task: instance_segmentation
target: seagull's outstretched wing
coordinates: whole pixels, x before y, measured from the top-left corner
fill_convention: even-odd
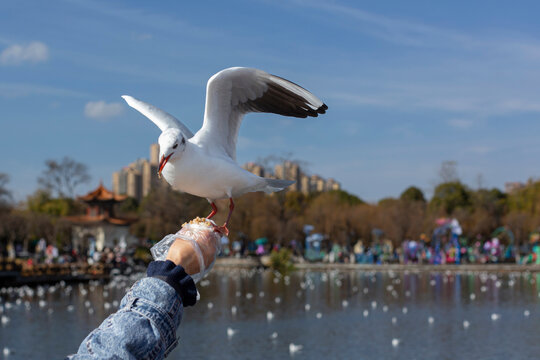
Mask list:
[[[309,116],[314,117],[324,113],[328,107],[319,99],[311,93],[298,85],[277,76],[272,75],[257,69],[236,67],[220,71],[209,79],[207,86],[205,114],[203,126],[192,140],[197,143],[204,146],[215,154],[225,154],[236,161],[236,142],[243,115],[250,112],[263,112],[305,118]]]
[[[152,121],[162,131],[168,128],[176,128],[181,130],[184,135],[188,138],[193,137],[193,133],[182,123],[177,119],[171,115],[164,111],[152,105],[127,95],[123,95],[122,97],[127,103],[131,107],[135,109]]]

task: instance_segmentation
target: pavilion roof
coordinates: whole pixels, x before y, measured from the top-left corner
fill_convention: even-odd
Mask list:
[[[103,223],[109,223],[113,225],[118,225],[122,226],[129,225],[137,220],[136,219],[120,218],[113,218],[102,215],[97,216],[79,215],[74,216],[68,216],[64,217],[64,219],[76,224],[85,225],[91,225]]]
[[[88,202],[93,201],[112,201],[119,202],[125,200],[128,196],[114,194],[113,192],[105,188],[100,181],[100,184],[95,190],[91,191],[85,195],[78,197],[78,199],[84,201]]]

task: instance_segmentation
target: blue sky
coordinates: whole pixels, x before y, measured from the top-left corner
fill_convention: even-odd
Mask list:
[[[241,128],[238,150],[239,164],[268,155],[290,153],[309,164],[308,171],[339,180],[344,189],[370,201],[398,194],[413,183],[430,195],[442,160],[457,161],[460,178],[474,188],[480,173],[486,186],[503,188],[505,181],[522,181],[539,176],[540,92],[540,3],[533,1],[405,1],[217,1],[213,2],[145,1],[0,1],[0,171],[11,175],[10,188],[19,200],[35,190],[46,159],[58,159],[67,155],[90,166],[93,182],[78,189],[80,194],[102,180],[110,186],[112,172],[140,157],[148,157],[148,146],[157,140],[159,129],[125,104],[119,96],[129,94],[169,111],[196,132],[202,123],[206,81],[217,71],[232,66],[256,67],[299,83],[320,97],[330,107],[326,115],[313,119],[296,119],[264,114],[247,115]]]

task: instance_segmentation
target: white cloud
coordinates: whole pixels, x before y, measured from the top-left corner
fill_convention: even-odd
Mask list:
[[[121,103],[107,103],[104,101],[97,101],[95,102],[89,102],[85,105],[84,112],[86,117],[95,119],[102,120],[118,116],[123,113],[124,107]]]
[[[455,118],[456,119],[452,119],[448,120],[448,124],[452,127],[460,129],[467,129],[469,128],[473,125],[473,121],[465,119]]]
[[[35,41],[30,43],[26,45],[22,45],[18,44],[12,45],[4,49],[0,54],[0,65],[19,65],[26,62],[31,63],[37,63],[46,61],[49,57],[49,50],[46,44],[39,42]]]

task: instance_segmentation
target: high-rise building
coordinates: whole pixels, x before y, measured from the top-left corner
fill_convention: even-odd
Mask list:
[[[249,162],[245,164],[244,164],[243,168],[248,171],[258,176],[263,177],[265,176],[265,172],[263,166],[253,162]]]
[[[326,191],[340,190],[341,188],[341,186],[339,182],[332,178],[329,178],[326,182],[325,188],[326,186]]]
[[[152,144],[150,147],[150,161],[146,159],[139,159],[121,170],[113,173],[113,192],[118,195],[126,195],[134,198],[140,201],[146,196],[148,195],[151,189],[164,183],[157,178],[157,174],[159,150],[159,144]]]
[[[299,191],[306,195],[315,192],[319,192],[337,190],[341,189],[340,183],[331,178],[327,180],[317,175],[313,175],[309,176],[303,173],[298,163],[291,161],[286,161],[282,163],[274,166],[274,174],[269,173],[265,173],[262,166],[253,162],[246,163],[243,168],[259,176],[263,177],[282,179],[293,180],[296,182],[288,187],[287,190],[294,191]]]
[[[325,180],[321,177],[317,175],[312,175],[310,178],[310,183],[312,192],[322,192],[326,190],[325,184]]]
[[[127,194],[127,172],[123,171],[118,171],[113,173],[113,192],[118,195],[123,195]]]
[[[150,164],[157,167],[159,163],[159,144],[155,143],[150,145]]]
[[[158,165],[154,165],[150,162],[147,161],[143,163],[142,170],[142,198],[148,195],[152,188],[154,188],[158,185],[159,181],[157,177],[157,173]]]
[[[281,179],[292,180],[296,182],[287,188],[288,190],[295,191],[300,191],[300,186],[301,174],[300,167],[297,163],[289,161],[285,161],[283,164],[279,164],[275,166],[274,173],[277,179]]]
[[[311,191],[310,179],[307,175],[303,174],[301,174],[300,185],[300,191],[305,195],[307,195],[312,192]]]
[[[142,177],[140,173],[133,169],[129,168],[127,172],[127,190],[126,195],[134,198],[140,201],[142,197]]]

